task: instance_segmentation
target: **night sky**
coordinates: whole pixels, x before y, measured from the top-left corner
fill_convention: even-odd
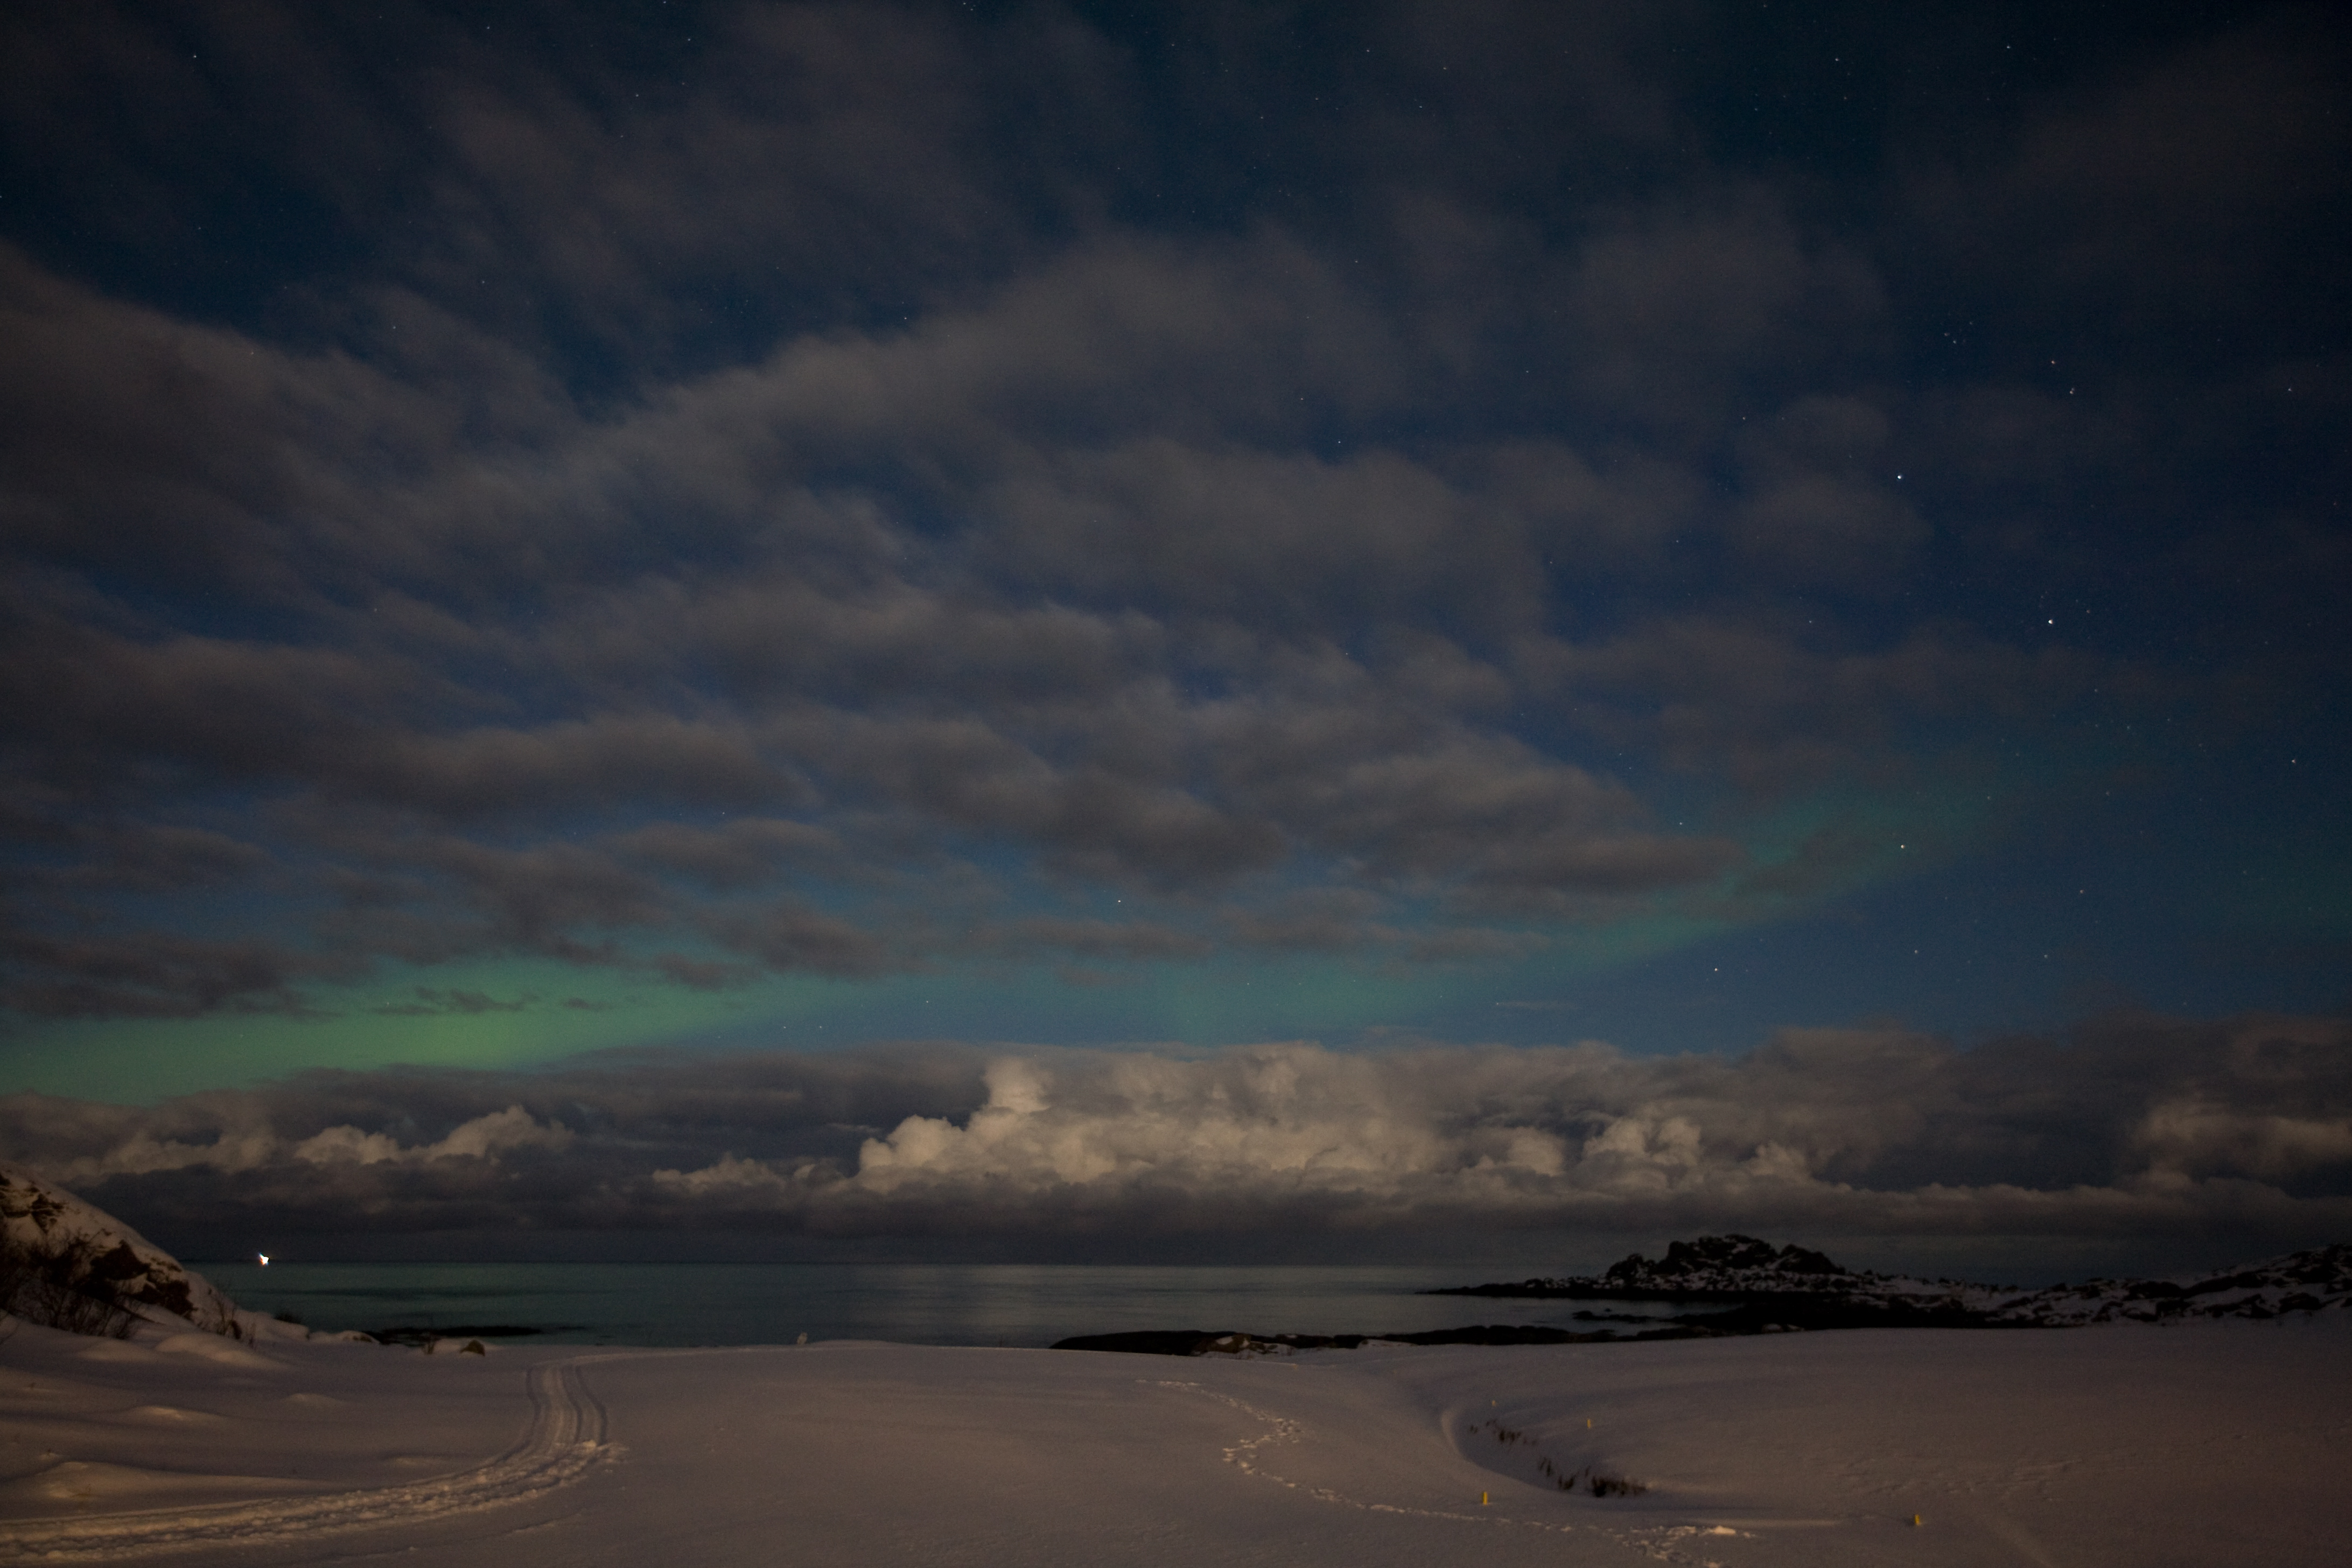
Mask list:
[[[829,1237],[1005,1236],[1056,1257],[1117,1237],[1265,1255],[1465,1233],[1989,1237],[2206,1257],[2352,1235],[2352,25],[2329,5],[1234,4],[118,5],[32,0],[0,19],[0,1143],[171,1240],[312,1233],[698,1230]]]

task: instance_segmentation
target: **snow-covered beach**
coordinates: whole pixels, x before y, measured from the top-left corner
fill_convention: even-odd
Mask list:
[[[411,1346],[313,1331],[245,1310],[113,1217],[20,1167],[0,1167],[0,1226],[16,1315],[0,1314],[0,1563],[151,1561],[254,1564],[401,1561],[472,1568],[856,1562],[861,1564],[1565,1563],[2053,1564],[2335,1563],[2352,1528],[2340,1455],[2352,1428],[2352,1325],[2335,1248],[2163,1299],[2253,1316],[2139,1313],[2074,1327],[1879,1328],[1536,1344],[1401,1344],[1303,1350],[1238,1333],[1182,1339],[1193,1353],[1146,1354],[841,1341],[698,1349],[497,1343],[451,1337]],[[1803,1263],[1841,1289],[1884,1294],[1899,1283],[1744,1237],[1715,1237],[1623,1267],[1715,1287]]]
[[[1583,1563],[2122,1564],[2340,1562],[2352,1521],[2340,1458],[2352,1427],[2352,1331],[2334,1315],[2320,1321],[2009,1331],[1877,1331],[1604,1346],[1384,1348],[1258,1358],[1140,1356],[842,1342],[699,1351],[504,1350],[483,1355],[291,1339],[244,1344],[215,1334],[95,1340],[19,1324],[0,1349],[0,1560],[294,1563],[374,1560],[520,1568],[562,1563]],[[1600,1474],[1644,1485],[1638,1497],[1562,1491],[1559,1479]]]

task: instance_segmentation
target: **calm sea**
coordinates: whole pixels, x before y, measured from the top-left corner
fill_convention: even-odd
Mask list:
[[[1043,1346],[1070,1335],[1153,1329],[1317,1333],[1406,1332],[1479,1323],[1539,1322],[1576,1328],[1574,1310],[1640,1311],[1621,1304],[1423,1296],[1419,1290],[1468,1282],[1457,1273],[1381,1267],[1252,1268],[761,1263],[283,1264],[208,1263],[202,1270],[242,1306],[268,1313],[291,1312],[314,1330],[527,1326],[544,1331],[538,1342],[660,1345],[719,1345],[849,1338],[931,1344]]]

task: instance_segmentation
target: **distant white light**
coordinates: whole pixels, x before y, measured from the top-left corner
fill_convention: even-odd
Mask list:
[[[268,1266],[270,1262],[270,1257],[267,1254],[257,1254],[258,1262],[260,1266],[265,1267]]]

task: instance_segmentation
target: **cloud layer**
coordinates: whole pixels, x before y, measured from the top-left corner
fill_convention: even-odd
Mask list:
[[[2351,167],[2341,30],[2305,12],[2055,37],[2036,78],[1958,16],[1853,24],[1860,65],[1797,56],[1727,7],[1393,5],[1320,19],[1226,5],[1132,26],[1058,7],[680,5],[672,23],[523,5],[495,30],[427,5],[362,18],[295,6],[17,7],[0,55],[0,1000],[18,1022],[339,1010],[345,984],[450,963],[539,959],[688,988],[1005,964],[1081,970],[1312,952],[1388,969],[1527,957],[1648,921],[1695,931],[1769,919],[1872,881],[1964,795],[1993,823],[2082,779],[2143,780],[2266,722],[2318,736],[2345,666],[2315,630],[2341,599],[2345,302],[2335,274]],[[1996,84],[1948,97],[1916,47]]]
[[[1291,1043],[1188,1054],[931,1047],[851,1054],[588,1058],[539,1073],[314,1073],[262,1089],[206,1093],[139,1110],[19,1094],[0,1100],[0,1148],[148,1229],[234,1243],[284,1233],[470,1228],[762,1230],[802,1237],[1016,1237],[1045,1256],[1083,1256],[1091,1246],[1213,1237],[1232,1246],[1353,1236],[1385,1247],[1467,1232],[1746,1230],[1804,1236],[2231,1237],[2245,1243],[2304,1241],[2352,1229],[2352,1035],[2344,1020],[2270,1016],[2201,1023],[2114,1018],[2060,1040],[2018,1037],[1968,1051],[1895,1030],[1790,1030],[1746,1057],[1633,1058],[1599,1045],[1338,1052]]]

